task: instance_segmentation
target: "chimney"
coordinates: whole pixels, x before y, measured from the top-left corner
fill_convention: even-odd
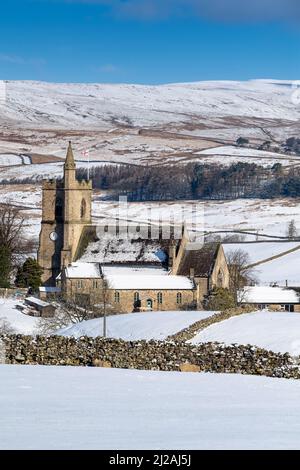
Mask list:
[[[190,268],[190,276],[189,274],[190,279],[192,279],[193,280],[195,275],[194,272],[195,271],[194,268]]]
[[[175,265],[174,264],[176,257],[176,245],[173,240],[169,246],[169,264],[169,268],[171,268]]]

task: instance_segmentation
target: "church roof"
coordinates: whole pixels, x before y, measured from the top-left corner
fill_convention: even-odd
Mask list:
[[[136,238],[128,238],[120,239],[116,236],[108,235],[103,235],[98,241],[92,242],[88,245],[80,259],[83,262],[98,262],[102,264],[119,263],[148,263],[161,265],[167,261],[168,243],[164,243],[164,241]]]
[[[99,263],[73,262],[71,265],[65,268],[65,277],[71,279],[83,279],[100,278],[102,273],[108,283],[109,288],[121,290],[139,290],[143,289],[156,290],[190,290],[194,288],[194,284],[192,280],[184,276],[170,275],[168,271],[158,266],[132,265],[121,265],[105,266],[101,267]]]
[[[187,277],[174,275],[170,275],[166,270],[156,267],[128,266],[121,265],[117,266],[103,267],[103,273],[107,281],[110,288],[121,290],[139,290],[143,289],[148,290],[190,290],[194,288],[193,282]]]
[[[65,268],[65,274],[66,278],[100,278],[101,276],[101,269],[99,264],[97,263],[74,262],[73,263]]]
[[[190,270],[194,268],[194,277],[209,277],[213,270],[220,245],[219,243],[208,243],[200,247],[193,243],[189,243],[185,250],[184,254],[179,266],[177,273],[178,275],[189,276],[190,274]]]

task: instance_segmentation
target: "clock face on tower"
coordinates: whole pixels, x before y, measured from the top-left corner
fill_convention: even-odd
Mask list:
[[[49,236],[52,241],[56,241],[58,239],[58,235],[57,232],[53,231],[54,232],[51,232]]]

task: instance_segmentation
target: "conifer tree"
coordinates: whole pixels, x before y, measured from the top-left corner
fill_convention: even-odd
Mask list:
[[[32,258],[28,258],[21,267],[19,267],[17,272],[15,284],[19,287],[30,287],[35,290],[41,285],[42,281],[41,282],[42,268],[38,264],[36,260]]]

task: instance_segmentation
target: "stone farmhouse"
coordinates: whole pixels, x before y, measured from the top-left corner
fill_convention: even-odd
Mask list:
[[[272,311],[277,311],[300,312],[300,297],[299,290],[289,288],[266,286],[247,286],[239,292],[239,300],[241,305],[252,305],[256,309],[261,310],[266,309]]]
[[[217,286],[227,288],[229,284],[229,273],[222,245],[218,243],[203,244],[193,239],[186,228],[182,227],[181,236],[176,236],[171,226],[169,239],[162,238],[160,231],[152,238],[150,226],[146,236],[141,237],[141,226],[137,224],[135,234],[120,228],[113,234],[104,226],[100,236],[96,226],[92,221],[92,181],[78,181],[76,177],[76,167],[71,144],[69,143],[64,168],[63,179],[55,181],[43,181],[42,219],[38,255],[38,261],[43,270],[44,292],[53,292],[53,288],[59,287],[63,295],[81,304],[108,304],[120,312],[156,310],[176,310],[190,308],[201,308],[203,300],[210,290]]]

